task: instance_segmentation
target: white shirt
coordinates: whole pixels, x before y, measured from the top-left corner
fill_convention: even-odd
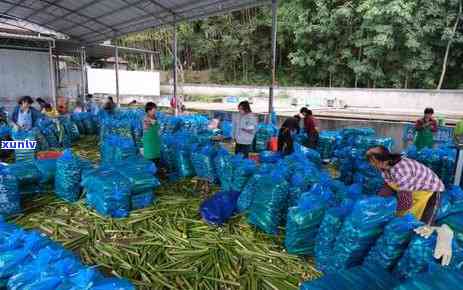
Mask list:
[[[236,141],[239,144],[247,145],[251,145],[254,139],[257,129],[258,122],[257,118],[254,114],[250,113],[243,115],[238,113],[233,115],[232,122],[233,126],[232,127],[232,136]],[[243,129],[248,130],[244,131]]]

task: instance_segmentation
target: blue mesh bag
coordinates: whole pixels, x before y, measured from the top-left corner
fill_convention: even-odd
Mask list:
[[[283,158],[282,154],[278,152],[274,152],[266,150],[267,151],[264,151],[260,152],[259,157],[261,163],[275,163],[282,159]]]
[[[203,147],[196,146],[192,148],[191,157],[192,164],[195,172],[197,176],[207,180],[213,183],[217,180],[214,163],[214,159],[217,155],[217,151],[213,145],[207,145]]]
[[[240,155],[236,155],[231,158],[232,166],[232,178],[231,191],[241,192],[245,186],[247,182],[252,176],[256,171],[256,165],[254,161],[244,158]]]
[[[223,135],[225,139],[229,139],[232,138],[232,122],[223,120],[223,121],[220,122],[219,127],[222,131],[222,135]]]
[[[316,280],[304,282],[301,286],[299,290],[389,290],[396,286],[397,284],[396,278],[388,272],[379,268],[366,266],[359,266],[345,270],[341,270],[336,273],[326,275]]]
[[[341,138],[338,143],[337,146],[341,147],[350,146],[355,146],[357,139],[361,137],[374,137],[376,133],[374,129],[370,128],[346,128],[341,131]]]
[[[77,201],[80,197],[81,189],[80,185],[81,173],[81,169],[80,165],[79,158],[74,155],[70,149],[66,149],[61,157],[57,160],[56,165],[55,188],[55,194],[59,197],[67,201],[72,202]]]
[[[324,272],[335,272],[333,265],[330,261],[332,257],[337,235],[340,231],[345,218],[349,215],[353,206],[353,201],[348,201],[337,207],[331,208],[326,211],[320,226],[315,242],[315,257],[317,269],[319,269]]]
[[[115,290],[113,289],[120,290],[136,290],[135,286],[131,284],[128,280],[124,279],[116,278],[104,278],[95,283],[96,284],[92,287],[88,289],[91,290]]]
[[[50,149],[50,146],[47,139],[46,138],[41,132],[38,128],[32,128],[31,131],[34,137],[34,140],[37,142],[36,145],[35,151],[45,151]]]
[[[377,240],[375,245],[370,251],[365,259],[364,264],[377,265],[386,270],[390,271],[394,266],[405,251],[410,241],[415,234],[413,230],[424,224],[419,222],[413,215],[409,214],[402,217],[397,217],[391,220],[385,227],[383,235]]]
[[[117,171],[113,169],[101,169],[96,171],[95,171],[85,177],[82,181],[82,185],[84,188],[88,205],[93,208],[102,215],[118,218],[129,216],[130,208],[130,182]]]
[[[315,150],[308,148],[300,144],[295,143],[294,148],[295,153],[297,153],[303,156],[313,163],[320,167],[321,164],[321,157],[320,153]]]
[[[318,150],[322,159],[330,159],[333,157],[335,149],[336,149],[336,141],[340,133],[341,132],[335,131],[321,131],[319,135],[319,141],[317,150]]]
[[[394,274],[402,280],[410,279],[418,274],[440,266],[440,261],[433,257],[437,239],[437,235],[435,232],[432,236],[426,239],[418,235],[414,236],[411,241],[403,256],[402,256],[394,269]],[[452,249],[452,259],[449,266],[445,269],[457,269],[461,270],[463,256],[463,252],[455,240],[453,240]]]
[[[255,192],[256,192],[256,188],[260,183],[260,179],[265,178],[266,178],[265,175],[259,174],[254,174],[246,184],[241,194],[238,199],[237,203],[237,207],[239,211],[239,212],[243,212],[247,211],[250,207],[254,198]]]
[[[270,124],[264,124],[260,123],[262,124],[258,124],[256,133],[255,138],[255,148],[256,152],[259,152],[267,150],[268,146],[268,144],[271,138],[277,136],[278,132],[278,130],[274,125]]]
[[[144,193],[139,193],[131,196],[131,207],[133,210],[145,208],[150,206],[154,204],[156,198],[154,193],[152,192],[154,191],[148,191]]]
[[[278,234],[278,227],[281,225],[285,218],[285,213],[287,210],[287,206],[288,190],[289,186],[282,176],[275,172],[258,180],[254,197],[248,212],[248,222],[254,225],[268,234]]]
[[[15,157],[15,161],[18,162],[32,162],[35,158],[35,150],[31,149],[16,149],[15,151],[14,149]],[[32,141],[36,141],[35,138],[34,131],[14,130],[12,132],[12,136],[11,136],[14,141],[25,141],[23,142]]]
[[[19,268],[18,272],[8,280],[8,289],[48,289],[57,287],[65,277],[75,273],[83,267],[70,252],[60,248],[50,247],[43,247],[33,258],[30,262]],[[49,286],[49,288],[44,288],[45,284]]]
[[[18,213],[21,211],[20,194],[19,192],[17,180],[15,176],[11,174],[6,170],[2,170],[2,168],[0,165],[0,216],[4,215],[6,216]]]
[[[384,226],[394,217],[396,206],[396,200],[393,198],[371,197],[357,201],[351,213],[346,219],[336,240],[333,256],[333,263],[336,269],[344,269],[360,265],[367,254],[378,238],[382,234]]]
[[[39,182],[42,183],[49,183],[53,182],[55,177],[56,171],[56,166],[57,160],[55,159],[46,159],[40,160],[42,159],[38,159],[34,161],[34,164],[40,174],[39,178]]]
[[[449,214],[462,213],[463,211],[463,191],[461,187],[456,186],[452,186],[447,190],[446,194],[449,196],[449,200],[451,205]]]
[[[231,217],[237,210],[237,201],[240,194],[241,193],[232,191],[230,192],[222,192],[214,193],[214,195],[203,202],[200,207],[200,213],[203,219],[208,223],[214,225],[222,225],[228,221]]]
[[[222,190],[226,191],[230,191],[233,185],[233,177],[232,156],[228,151],[224,150],[220,150],[214,160],[214,162],[217,174],[220,182],[221,188]]]
[[[39,130],[46,140],[48,144],[48,146],[52,148],[56,148],[60,147],[59,136],[58,128],[57,125],[54,120],[51,119],[47,117],[44,117],[37,120],[36,126],[38,130]]]
[[[17,162],[6,167],[3,169],[16,177],[18,183],[19,191],[22,195],[33,195],[42,192],[42,188],[39,186],[40,174],[33,162]]]
[[[315,239],[326,209],[327,201],[321,196],[315,193],[307,192],[301,196],[298,206],[289,208],[287,217],[285,241],[285,247],[290,254],[303,255],[313,254],[315,243]]]
[[[0,279],[9,278],[18,272],[19,269],[31,260],[36,253],[41,249],[51,244],[51,241],[35,231],[27,232],[21,231],[17,231],[12,234],[17,236],[10,236],[11,240],[3,241],[7,243],[0,246],[0,266]]]
[[[72,121],[77,127],[80,135],[87,135],[83,121],[82,115],[84,114],[82,113],[72,113],[70,117]]]
[[[425,273],[419,274],[412,278],[404,282],[400,285],[394,288],[394,290],[438,290],[457,289],[461,289],[463,282],[463,273],[458,270],[447,269],[439,267],[435,270]]]

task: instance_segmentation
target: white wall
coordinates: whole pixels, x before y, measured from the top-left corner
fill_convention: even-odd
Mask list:
[[[160,77],[159,72],[145,71],[133,71],[119,70],[119,91],[120,95],[135,95],[156,96],[160,96]],[[88,68],[88,91],[92,94],[116,94],[116,79],[114,70],[110,69],[96,69]]]
[[[48,53],[42,52],[0,49],[0,106],[5,106],[9,109],[15,105],[16,101],[19,96],[28,95],[32,96],[33,98],[38,97],[48,98],[49,94],[49,64]]]
[[[277,102],[288,103],[291,98],[297,98],[299,105],[326,106],[326,99],[336,99],[341,100],[347,105],[353,107],[364,107],[411,111],[421,111],[426,107],[433,107],[439,111],[460,114],[463,112],[463,90],[409,90],[387,89],[361,89],[339,88],[315,88],[293,87],[281,87],[275,91]],[[269,87],[244,86],[233,86],[185,84],[178,87],[183,94],[190,95],[229,96],[236,96],[240,97],[247,96],[268,96]],[[163,85],[162,88],[163,93],[171,93],[171,85]],[[286,96],[286,99],[278,99],[278,96]]]

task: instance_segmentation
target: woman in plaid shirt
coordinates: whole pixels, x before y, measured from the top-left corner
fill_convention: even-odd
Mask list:
[[[379,194],[385,196],[392,195],[395,190],[398,202],[397,211],[398,215],[403,215],[407,213],[411,213],[418,219],[429,225],[434,223],[440,204],[440,197],[445,188],[443,183],[437,175],[430,169],[417,161],[404,157],[399,154],[392,154],[385,147],[380,146],[369,149],[367,153],[367,158],[373,166],[380,170],[385,181],[385,185]]]

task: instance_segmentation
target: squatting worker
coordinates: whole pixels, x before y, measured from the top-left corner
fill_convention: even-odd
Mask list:
[[[313,115],[312,111],[305,107],[304,107],[300,109],[300,114],[303,119],[304,123],[304,127],[308,138],[308,141],[305,145],[310,148],[315,149],[318,145],[319,134],[317,129],[316,120],[313,116]]]
[[[397,214],[401,216],[407,213],[411,213],[418,219],[428,225],[433,225],[436,215],[440,206],[440,197],[445,188],[443,183],[433,171],[424,165],[414,160],[404,157],[399,154],[392,154],[389,150],[381,146],[370,148],[367,152],[367,158],[373,166],[380,170],[385,181],[385,187],[381,190],[379,194],[385,196],[391,195],[396,191],[397,201]]]
[[[434,135],[438,130],[438,126],[437,121],[433,118],[434,110],[431,108],[426,108],[424,112],[424,117],[417,120],[415,127],[416,131],[415,141],[414,143],[418,150],[428,147],[428,148],[432,148],[434,144]]]
[[[160,161],[160,139],[159,130],[160,126],[156,118],[156,114],[157,108],[156,104],[152,102],[148,102],[145,106],[145,116],[143,122],[143,129],[144,127],[143,136],[143,152],[145,159],[152,160],[156,165],[159,169]]]
[[[278,136],[278,151],[285,155],[288,155],[294,152],[294,136],[300,132],[300,126],[299,124],[301,119],[299,115],[295,115],[294,117],[287,118],[283,123],[280,128]]]
[[[252,113],[250,105],[248,101],[242,101],[238,106],[239,113],[233,116],[232,136],[236,143],[235,154],[243,154],[247,158],[249,155],[255,135],[256,134],[258,121],[256,116]]]
[[[19,99],[18,104],[14,110],[11,117],[11,121],[14,128],[19,129],[25,130],[29,130],[36,125],[37,120],[41,118],[41,113],[37,110],[35,108],[31,107],[34,101],[30,96],[24,96]]]

